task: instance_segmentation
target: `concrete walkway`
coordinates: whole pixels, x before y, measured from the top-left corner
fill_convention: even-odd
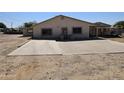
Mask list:
[[[11,53],[8,55],[38,55],[53,54],[61,54],[61,50],[58,46],[56,42],[57,41],[53,41],[41,40],[32,40],[30,41],[19,48],[15,50]]]
[[[30,41],[19,48],[15,50],[11,53],[8,55],[42,55],[61,54],[65,55],[78,54],[87,54],[104,53],[113,53],[124,52],[124,43],[121,43],[109,40],[92,40],[82,41],[78,41],[62,42],[58,42],[51,40],[32,40]]]
[[[113,53],[124,52],[124,43],[121,43],[109,40],[88,40],[90,41],[85,41],[71,42],[59,42],[59,46],[63,51],[62,55],[63,54],[67,55],[74,54],[89,54],[104,53]]]

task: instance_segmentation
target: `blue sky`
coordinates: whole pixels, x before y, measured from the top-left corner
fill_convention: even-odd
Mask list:
[[[104,22],[112,25],[113,24],[118,21],[123,20],[124,20],[124,12],[0,12],[0,22],[6,23],[5,24],[9,27],[11,27],[11,22],[13,25],[13,27],[17,27],[21,25],[25,22],[36,21],[36,22],[40,22],[44,20],[48,19],[57,15],[63,15],[72,17],[86,21],[91,22]]]

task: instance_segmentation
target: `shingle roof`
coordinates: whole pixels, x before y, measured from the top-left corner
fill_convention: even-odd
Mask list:
[[[101,22],[97,22],[93,24],[97,25],[95,26],[106,27],[111,27],[111,25]]]
[[[56,16],[51,18],[41,22],[35,25],[35,26],[43,23],[53,19],[57,17],[64,17],[68,18],[82,22],[83,22],[94,25],[94,23],[89,22],[78,19],[66,16],[62,15],[58,15]]]
[[[78,19],[66,16],[62,15],[58,15],[56,16],[41,22],[33,26],[34,27],[35,26],[43,23],[53,19],[57,17],[64,17],[68,18],[82,22],[83,22],[94,25],[94,26],[105,27],[111,27],[111,25],[101,22],[92,23],[90,22],[85,21]]]
[[[60,16],[61,16],[72,19],[82,22],[83,22],[94,25],[93,23],[82,20],[71,17],[62,15],[57,15]]]

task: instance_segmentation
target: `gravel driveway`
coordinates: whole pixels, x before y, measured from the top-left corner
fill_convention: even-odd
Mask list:
[[[105,53],[113,53],[124,52],[124,43],[120,43],[115,41],[107,40],[94,40],[78,41],[62,42],[51,40],[32,40],[30,41],[19,48],[15,50],[11,53],[8,55],[47,55],[56,54],[56,55],[60,54],[64,55],[81,54],[88,54]]]

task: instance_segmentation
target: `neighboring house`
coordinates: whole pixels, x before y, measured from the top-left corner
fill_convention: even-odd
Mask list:
[[[31,28],[23,28],[22,32],[23,30],[23,36],[32,36],[33,32],[33,27],[29,27]]]
[[[45,21],[39,23],[35,25],[31,28],[27,28],[23,30],[23,35],[25,36],[30,35],[34,38],[39,39],[59,39],[64,40],[71,39],[69,40],[82,39],[89,39],[90,37],[94,37],[106,35],[111,35],[111,25],[100,22],[93,23],[84,21],[70,17],[65,16],[61,15],[57,16],[56,16]]]

